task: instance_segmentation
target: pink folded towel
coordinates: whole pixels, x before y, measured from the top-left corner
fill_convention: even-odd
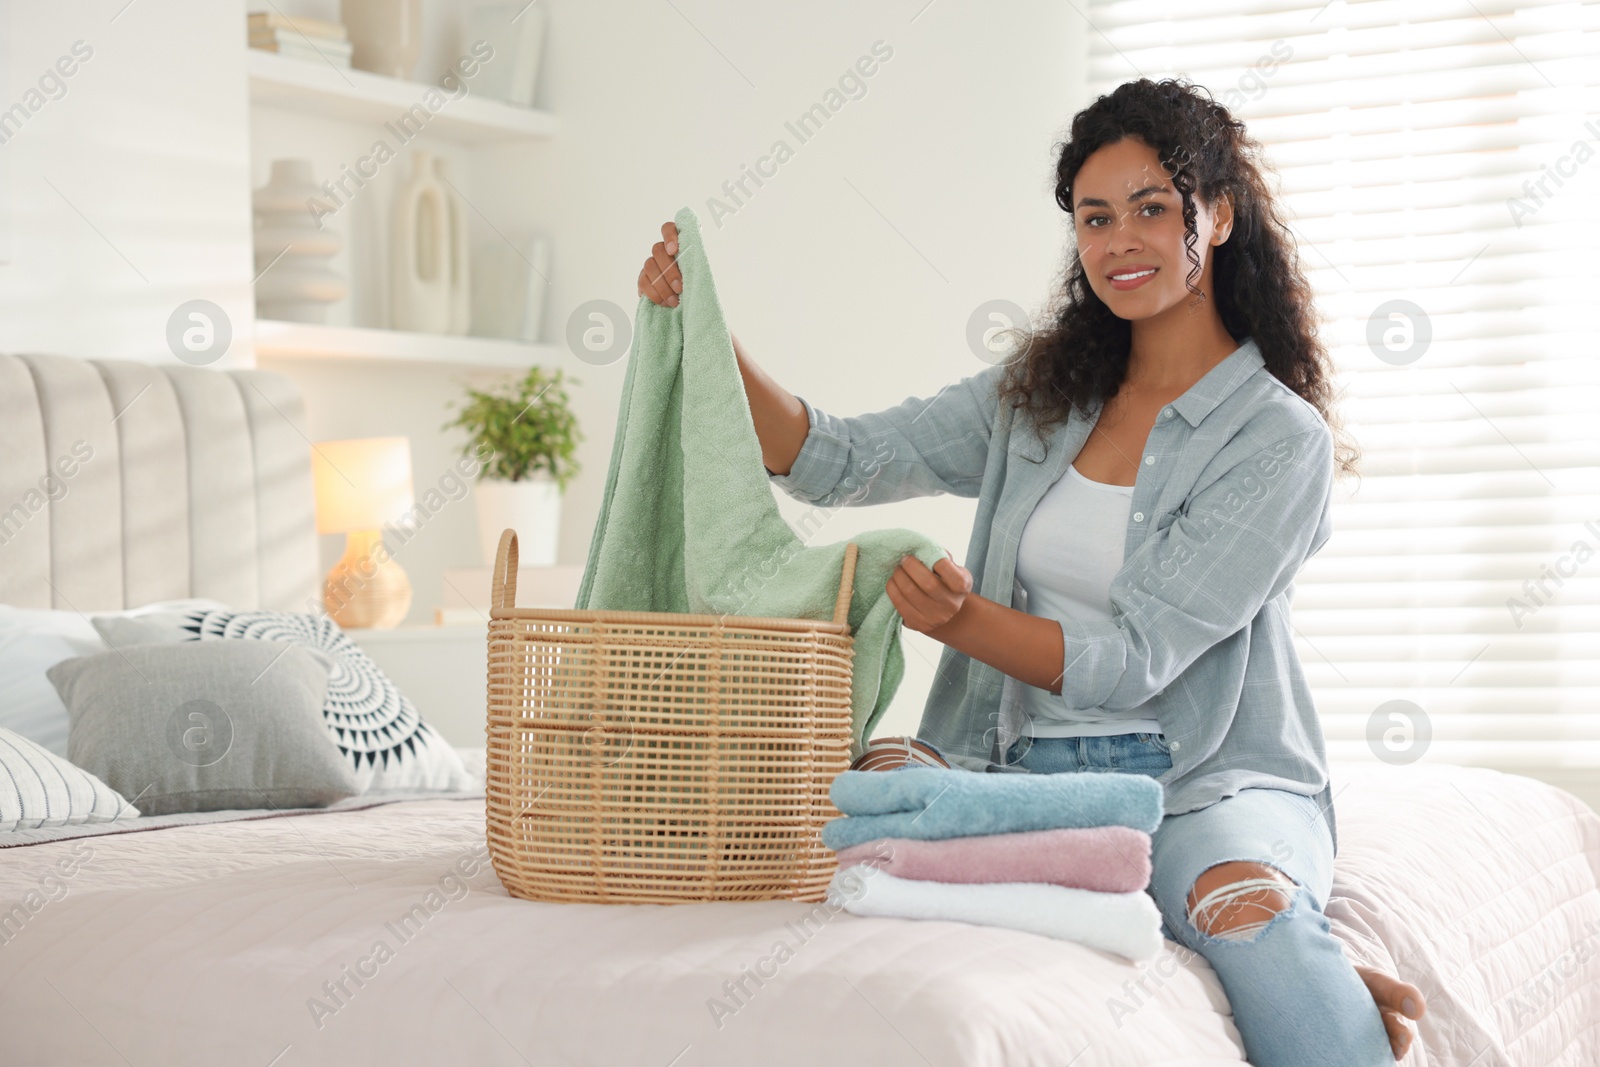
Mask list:
[[[838,851],[839,869],[859,864],[870,865],[903,879],[952,883],[1044,883],[1107,892],[1128,892],[1145,889],[1151,876],[1151,835],[1123,826],[1054,829],[929,840],[881,838]]]

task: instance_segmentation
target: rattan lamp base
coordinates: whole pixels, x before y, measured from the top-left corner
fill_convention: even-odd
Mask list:
[[[323,589],[325,608],[334,622],[344,629],[361,628],[387,629],[396,627],[407,616],[412,600],[412,589],[406,572],[389,555],[382,542],[381,530],[347,533],[346,552],[325,577]]]

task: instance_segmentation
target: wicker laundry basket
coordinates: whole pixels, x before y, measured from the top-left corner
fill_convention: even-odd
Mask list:
[[[510,893],[526,899],[599,903],[662,903],[721,900],[822,900],[837,861],[820,840],[821,824],[839,814],[827,797],[830,783],[850,763],[853,638],[846,623],[858,546],[847,545],[833,621],[630,611],[516,608],[517,541],[513,530],[503,533],[494,571],[488,647],[487,838],[493,865]]]

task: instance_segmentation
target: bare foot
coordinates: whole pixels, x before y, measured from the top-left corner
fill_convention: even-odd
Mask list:
[[[1413,1031],[1405,1022],[1403,1017],[1414,1019],[1420,1018],[1426,1010],[1425,1000],[1420,990],[1414,985],[1401,981],[1396,977],[1372,968],[1356,966],[1356,970],[1367,986],[1379,1008],[1396,1061],[1404,1057],[1413,1038]]]

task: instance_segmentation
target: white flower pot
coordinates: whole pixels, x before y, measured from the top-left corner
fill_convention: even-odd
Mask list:
[[[493,566],[503,531],[508,527],[517,530],[520,567],[556,565],[560,516],[560,489],[555,481],[547,477],[534,477],[524,481],[481,480],[473,487],[484,563]]]

